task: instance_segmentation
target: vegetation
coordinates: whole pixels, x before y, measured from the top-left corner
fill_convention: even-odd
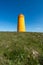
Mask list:
[[[30,33],[20,33],[16,32],[18,33],[14,32],[0,32],[0,65],[43,65],[43,33],[34,33],[28,32]]]

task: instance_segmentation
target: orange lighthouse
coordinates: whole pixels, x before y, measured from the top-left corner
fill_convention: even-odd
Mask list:
[[[25,26],[25,22],[23,13],[22,15],[21,13],[18,17],[18,24],[17,31],[20,32],[25,32],[26,31]]]

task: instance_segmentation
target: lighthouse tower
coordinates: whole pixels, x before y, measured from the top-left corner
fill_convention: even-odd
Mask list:
[[[23,13],[22,15],[21,13],[18,17],[18,22],[17,31],[20,32],[26,32],[25,25],[25,21]]]

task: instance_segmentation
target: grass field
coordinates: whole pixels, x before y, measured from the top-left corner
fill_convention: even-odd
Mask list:
[[[0,32],[0,65],[43,65],[43,33],[34,33],[28,32],[30,33],[24,33],[10,32]]]

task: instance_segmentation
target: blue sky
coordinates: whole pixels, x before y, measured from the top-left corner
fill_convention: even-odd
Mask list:
[[[18,16],[20,13],[24,14],[25,17],[26,29],[27,32],[43,32],[43,0],[0,0],[0,31],[17,31],[17,21],[18,23],[17,19],[18,21]]]

